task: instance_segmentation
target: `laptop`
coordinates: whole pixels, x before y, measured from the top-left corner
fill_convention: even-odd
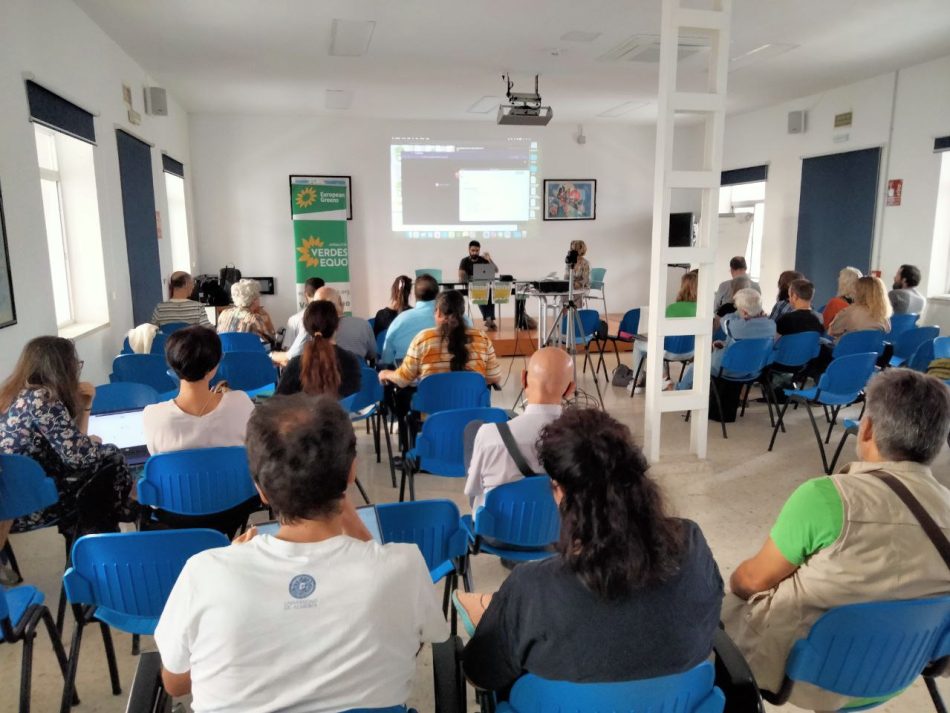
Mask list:
[[[472,280],[481,281],[488,281],[493,280],[496,272],[496,267],[490,263],[481,263],[473,265],[473,271]]]
[[[143,409],[138,409],[105,414],[90,415],[89,419],[88,434],[98,436],[104,443],[113,444],[119,448],[129,465],[141,465],[148,459],[149,455],[145,442],[143,422]]]
[[[370,533],[374,541],[381,544],[384,544],[381,531],[381,526],[375,505],[366,505],[356,508],[357,514]],[[276,535],[279,529],[280,525],[278,521],[270,521],[256,525],[259,533],[263,534]]]

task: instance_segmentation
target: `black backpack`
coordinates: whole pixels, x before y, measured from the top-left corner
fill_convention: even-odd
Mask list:
[[[219,270],[219,284],[221,289],[230,297],[231,289],[232,285],[240,281],[242,277],[242,272],[233,265],[226,265]]]

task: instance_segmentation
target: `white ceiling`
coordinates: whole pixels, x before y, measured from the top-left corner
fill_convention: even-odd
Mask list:
[[[503,96],[502,72],[511,71],[518,91],[533,87],[533,74],[541,73],[541,96],[555,111],[554,122],[647,121],[654,117],[658,65],[633,62],[603,62],[596,59],[633,35],[659,33],[660,0],[269,0],[74,0],[99,26],[193,113],[322,114],[421,119],[494,121],[494,114],[472,114],[465,111],[483,96]],[[734,58],[766,43],[788,43],[799,47],[770,59],[760,59],[729,74],[729,112],[739,112],[839,86],[950,53],[950,0],[734,0],[731,54]],[[361,57],[331,57],[328,53],[333,18],[377,22],[368,53]],[[324,102],[326,89],[353,92],[349,110],[327,110]],[[691,83],[700,81],[704,55],[682,61],[683,78]],[[613,119],[596,116],[627,101],[647,104]],[[566,41],[559,38],[573,30],[601,33],[593,42]],[[686,0],[686,5],[703,6],[705,0]]]

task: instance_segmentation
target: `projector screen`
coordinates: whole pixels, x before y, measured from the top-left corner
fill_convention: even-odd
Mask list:
[[[525,238],[539,217],[538,142],[527,138],[451,141],[409,137],[394,137],[391,142],[391,174],[392,230],[403,237],[415,239],[477,238]]]

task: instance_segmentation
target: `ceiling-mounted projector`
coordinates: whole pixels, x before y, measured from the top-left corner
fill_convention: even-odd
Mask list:
[[[506,95],[510,103],[509,105],[499,105],[497,120],[498,125],[545,126],[553,119],[553,110],[549,107],[541,106],[541,98],[539,92],[539,74],[535,78],[535,93],[522,93],[513,91],[513,83],[509,75],[502,75],[508,85]]]

